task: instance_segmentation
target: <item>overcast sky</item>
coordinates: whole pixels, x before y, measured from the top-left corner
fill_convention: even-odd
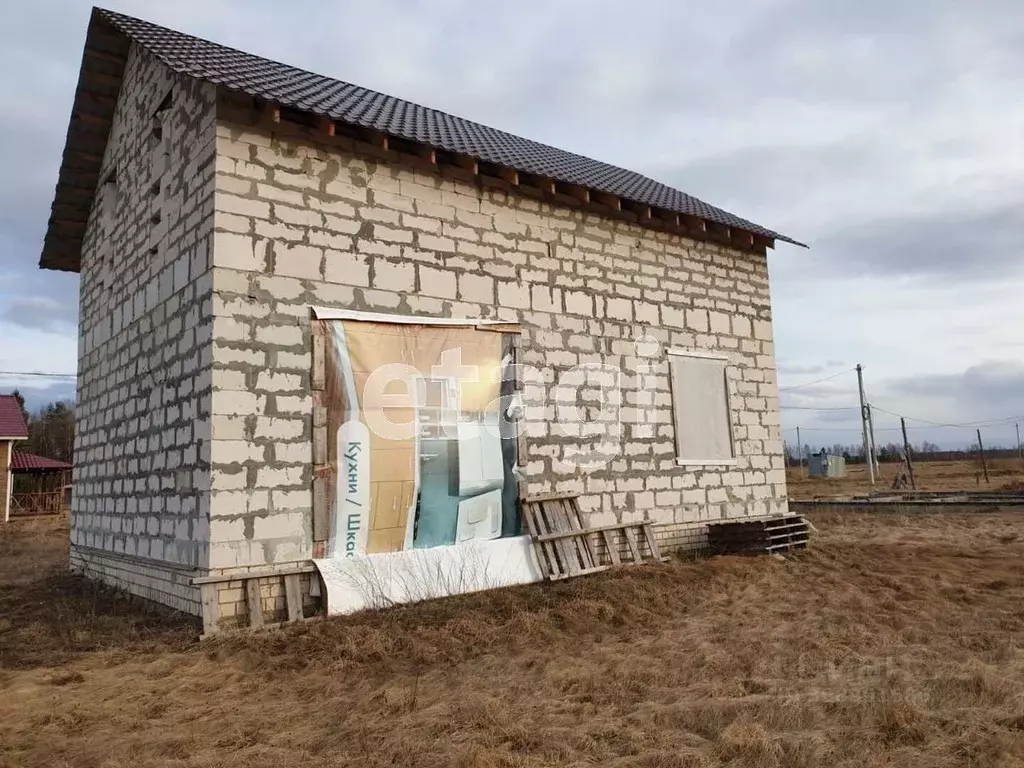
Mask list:
[[[802,385],[864,364],[869,399],[881,409],[944,424],[1024,418],[1024,258],[1024,56],[1024,7],[1017,1],[747,0],[724,3],[653,0],[628,4],[590,0],[449,0],[282,2],[262,0],[110,0],[113,9],[437,108],[638,171],[811,245],[808,251],[782,244],[770,254],[776,343],[788,441],[799,424],[811,445],[859,441],[856,410],[806,410],[856,407],[856,381],[851,372],[811,387]],[[0,274],[0,371],[75,372],[77,276],[38,270],[37,265],[75,87],[90,5],[76,0],[5,3],[0,18],[6,41],[0,52]],[[18,384],[34,405],[73,393],[73,384],[0,376],[0,393]],[[930,428],[913,421],[912,439],[966,445],[974,430]],[[985,427],[986,442],[1012,444],[1013,422]],[[896,418],[878,411],[879,443],[896,438]]]

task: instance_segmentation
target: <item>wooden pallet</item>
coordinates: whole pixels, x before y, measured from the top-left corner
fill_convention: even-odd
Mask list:
[[[200,587],[204,629],[203,638],[220,632],[220,605],[218,601],[218,585],[229,582],[241,582],[244,586],[247,611],[244,622],[238,629],[255,629],[274,628],[305,620],[300,574],[318,572],[313,564],[277,567],[273,566],[246,571],[208,576],[193,579],[192,583]],[[267,622],[264,617],[260,584],[260,579],[283,579],[285,600],[286,620],[282,622]]]
[[[649,522],[629,523],[587,528],[583,523],[576,494],[552,494],[528,497],[522,504],[524,521],[528,532],[532,538],[537,559],[549,580],[558,580],[600,572],[617,566],[660,562],[664,561]],[[619,534],[628,548],[629,558],[624,560],[619,553]],[[604,545],[603,549],[595,544],[599,536]]]
[[[709,549],[716,554],[767,554],[804,549],[808,546],[810,539],[810,527],[806,519],[801,516],[786,516],[763,520],[726,522],[710,524],[708,528],[708,539]]]

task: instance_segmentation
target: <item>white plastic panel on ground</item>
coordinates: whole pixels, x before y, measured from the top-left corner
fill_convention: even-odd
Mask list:
[[[470,541],[491,540],[501,537],[503,490],[498,489],[461,501],[458,506],[458,514],[456,534],[456,543],[462,543]]]
[[[487,541],[478,540],[457,545],[391,553],[332,558],[315,561],[326,587],[326,607],[328,615],[337,615],[407,603],[541,581],[543,577],[535,562],[530,536],[521,536]]]

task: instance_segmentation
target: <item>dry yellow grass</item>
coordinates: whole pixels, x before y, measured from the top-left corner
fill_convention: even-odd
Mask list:
[[[963,491],[987,493],[1013,491],[1024,494],[1024,464],[1016,459],[989,460],[989,483],[985,483],[980,463],[973,461],[937,461],[916,463],[915,468],[918,490],[926,492]],[[901,464],[881,464],[882,477],[872,489],[866,465],[848,465],[846,476],[841,478],[806,478],[797,467],[787,470],[787,484],[790,498],[797,500],[845,497],[872,493],[891,493],[891,486],[896,473],[904,471]]]
[[[44,524],[21,526],[1,544],[0,607],[0,765],[179,768],[256,766],[522,766],[770,767],[779,766],[1010,766],[1024,764],[1024,654],[1019,647],[1024,627],[1024,532],[1015,514],[948,514],[907,517],[858,515],[816,517],[821,534],[812,551],[790,560],[725,558],[622,571],[555,585],[538,585],[327,621],[290,630],[196,644],[193,624],[49,573],[63,551],[62,532]],[[52,602],[60,603],[62,621],[55,621]]]

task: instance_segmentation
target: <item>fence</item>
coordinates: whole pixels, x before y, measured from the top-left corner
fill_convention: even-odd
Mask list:
[[[12,494],[10,511],[11,517],[23,516],[58,515],[67,512],[66,495],[61,489],[56,491],[18,493]]]

